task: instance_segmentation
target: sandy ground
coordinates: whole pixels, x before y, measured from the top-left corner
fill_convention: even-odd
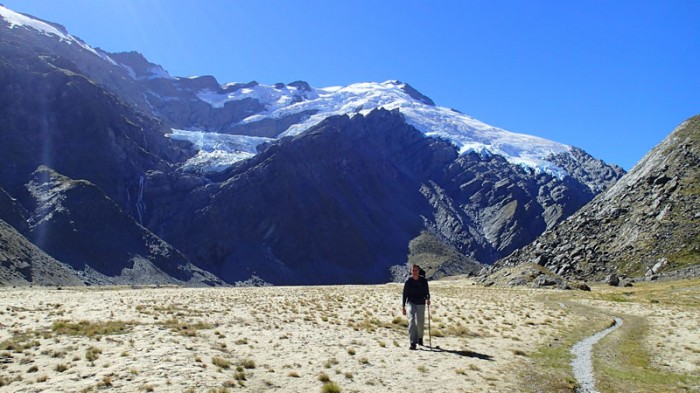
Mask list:
[[[15,392],[63,391],[78,392],[99,391],[212,392],[237,391],[322,392],[325,380],[333,381],[342,392],[394,391],[399,392],[515,392],[524,390],[518,375],[532,363],[531,354],[558,339],[561,333],[586,323],[585,317],[575,314],[569,306],[548,299],[552,293],[567,297],[588,296],[581,292],[523,289],[483,288],[464,280],[432,282],[431,331],[432,345],[441,349],[409,351],[405,317],[400,316],[401,285],[302,287],[232,288],[102,288],[26,289],[0,288],[0,391]],[[639,314],[660,315],[655,321],[664,326],[673,323],[675,327],[652,344],[658,354],[657,360],[666,367],[676,367],[691,372],[700,372],[700,343],[688,339],[697,336],[700,316],[660,307],[646,311],[640,306]],[[88,328],[108,328],[121,323],[122,330],[91,334]],[[590,304],[609,307],[600,300],[583,299]],[[686,350],[676,357],[673,346],[682,345]]]

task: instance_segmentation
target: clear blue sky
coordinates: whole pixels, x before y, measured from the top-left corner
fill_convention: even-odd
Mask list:
[[[112,52],[137,50],[175,76],[214,75],[220,83],[256,81],[266,84],[304,80],[317,87],[396,79],[410,84],[442,106],[454,108],[492,125],[516,132],[532,134],[582,148],[596,157],[628,169],[686,118],[700,113],[700,0],[551,0],[466,0],[462,1],[372,0],[270,0],[0,0],[9,8],[61,24],[90,45]]]

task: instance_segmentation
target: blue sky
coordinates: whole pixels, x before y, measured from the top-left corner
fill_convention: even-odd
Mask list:
[[[90,45],[112,52],[137,50],[175,76],[214,75],[220,83],[257,81],[264,84],[304,80],[316,87],[395,79],[407,82],[440,105],[457,109],[489,124],[515,132],[532,134],[579,147],[596,157],[629,169],[686,118],[700,113],[700,0],[624,0],[546,1],[532,0],[428,1],[252,0],[0,0],[6,7],[61,24]]]

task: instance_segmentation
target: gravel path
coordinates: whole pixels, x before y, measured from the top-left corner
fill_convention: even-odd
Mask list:
[[[582,393],[598,393],[595,387],[595,379],[593,374],[592,357],[592,346],[601,339],[613,331],[619,328],[623,323],[622,318],[614,317],[614,325],[585,339],[578,342],[571,348],[571,353],[575,356],[571,363],[575,377],[580,386],[577,392]]]

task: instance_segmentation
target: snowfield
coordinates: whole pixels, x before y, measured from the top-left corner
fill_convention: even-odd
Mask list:
[[[266,110],[243,119],[239,124],[251,124],[268,118],[278,119],[308,111],[317,112],[302,121],[292,125],[282,133],[280,137],[297,135],[319,124],[328,117],[340,115],[365,115],[378,108],[389,110],[398,109],[409,123],[428,137],[437,137],[450,141],[459,149],[460,154],[475,152],[482,154],[502,156],[511,163],[530,168],[538,172],[544,171],[560,178],[566,176],[566,172],[548,160],[552,155],[567,152],[569,146],[538,137],[510,132],[484,123],[451,109],[427,104],[409,94],[406,84],[396,81],[388,81],[381,83],[372,82],[322,88],[303,89],[288,85],[282,87],[259,84],[253,87],[240,88],[232,92],[220,93],[205,89],[197,94],[198,98],[216,108],[222,108],[227,102],[246,99],[255,99],[263,104]],[[174,138],[187,139],[181,131]],[[209,137],[227,139],[225,135],[212,135]],[[237,149],[230,154],[242,157]],[[230,146],[222,141],[221,146]]]

